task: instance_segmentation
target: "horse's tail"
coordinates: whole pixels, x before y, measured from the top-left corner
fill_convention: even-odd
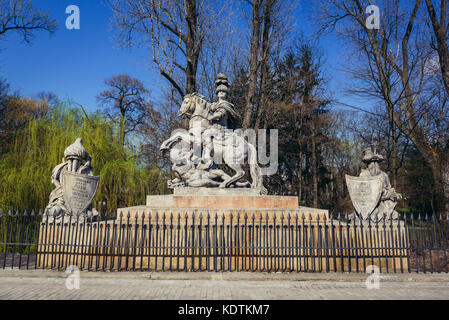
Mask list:
[[[261,194],[265,195],[269,192],[267,190],[263,185],[263,178],[260,167],[259,166],[257,160],[257,151],[256,149],[252,144],[248,143],[248,153],[249,151],[248,160],[250,168],[250,172],[252,179],[252,185],[251,185],[253,189],[257,189],[261,191]]]

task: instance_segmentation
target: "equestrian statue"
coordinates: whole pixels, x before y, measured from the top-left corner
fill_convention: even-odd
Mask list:
[[[169,153],[172,169],[176,177],[167,183],[170,188],[189,187],[226,188],[250,188],[258,190],[262,194],[268,194],[263,184],[263,180],[261,170],[257,162],[257,149],[243,137],[240,129],[241,119],[231,103],[227,101],[230,85],[225,75],[219,74],[215,83],[215,91],[217,95],[218,101],[209,104],[202,95],[195,93],[186,95],[177,116],[189,118],[189,130],[176,129],[170,138],[162,143],[160,150],[165,153]],[[250,168],[251,182],[242,180],[245,175],[245,171],[241,166],[246,163]],[[228,174],[223,170],[227,167],[229,172],[233,171],[232,175]]]

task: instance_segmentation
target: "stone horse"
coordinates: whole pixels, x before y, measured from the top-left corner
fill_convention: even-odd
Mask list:
[[[169,188],[184,187],[219,187],[222,182],[230,178],[224,171],[218,169],[202,170],[197,168],[192,160],[193,151],[190,146],[193,141],[192,137],[187,133],[184,133],[180,131],[175,132],[168,140],[164,141],[160,148],[163,153],[169,152],[169,156],[172,163],[172,170],[175,174],[176,178],[168,182]],[[249,187],[249,182],[237,182],[236,187]]]
[[[252,181],[251,188],[260,190],[262,194],[266,194],[268,190],[264,189],[262,176],[260,168],[257,163],[257,151],[255,147],[249,143],[241,136],[229,130],[225,130],[224,139],[214,139],[214,152],[218,152],[222,158],[225,164],[235,171],[235,175],[227,177],[219,186],[221,188],[228,188],[237,183],[246,173],[241,166],[246,160],[249,164]],[[210,114],[210,106],[202,95],[195,93],[186,96],[184,99],[178,115],[190,118],[190,128],[201,128],[201,135],[206,129],[211,128],[211,124],[208,118]]]

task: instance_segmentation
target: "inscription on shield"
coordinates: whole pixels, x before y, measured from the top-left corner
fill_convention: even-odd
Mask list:
[[[378,204],[382,193],[382,181],[380,177],[355,177],[346,175],[346,182],[351,200],[357,213],[361,214],[365,218],[374,211]]]
[[[73,214],[78,214],[84,212],[90,205],[95,196],[98,189],[99,183],[100,178],[96,176],[89,176],[81,174],[65,171],[62,176],[62,182],[63,194],[66,205],[70,209]]]

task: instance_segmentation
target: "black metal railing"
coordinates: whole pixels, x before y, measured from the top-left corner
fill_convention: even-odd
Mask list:
[[[365,272],[369,266],[377,266],[381,272],[448,272],[449,240],[449,221],[446,217],[406,215],[399,221],[380,218],[375,222],[348,219],[347,215],[332,216],[295,214],[287,212],[260,211],[250,215],[237,212],[200,212],[188,214],[184,212],[120,213],[114,217],[100,216],[93,221],[84,215],[67,215],[58,219],[33,212],[0,213],[0,268],[41,269],[65,270],[69,266],[76,265],[80,270],[99,271],[215,271],[219,272],[236,271],[261,272]]]

